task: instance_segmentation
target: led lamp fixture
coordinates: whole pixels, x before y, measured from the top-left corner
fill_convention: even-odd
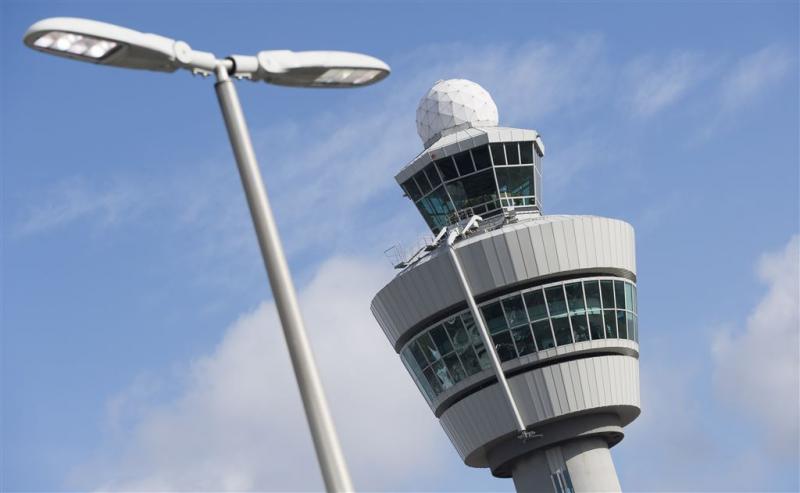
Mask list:
[[[44,50],[56,52],[63,52],[68,53],[77,57],[87,57],[96,60],[98,60],[113,52],[119,45],[115,42],[93,37],[58,31],[52,31],[40,37],[34,41],[34,47]]]

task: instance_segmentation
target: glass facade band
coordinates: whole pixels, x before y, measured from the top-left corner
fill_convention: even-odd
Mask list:
[[[584,341],[608,339],[627,339],[638,343],[638,324],[636,304],[636,286],[628,280],[604,277],[593,277],[555,283],[524,290],[483,303],[479,306],[501,362],[510,361],[535,352]],[[491,367],[490,359],[470,311],[466,310],[428,328],[409,341],[399,354],[429,403],[437,396],[464,379]]]
[[[443,227],[476,214],[488,217],[499,214],[502,207],[539,206],[537,199],[541,180],[541,158],[535,151],[533,142],[517,142],[495,143],[476,147],[436,160],[401,184],[406,195],[413,200],[431,230],[437,232]]]

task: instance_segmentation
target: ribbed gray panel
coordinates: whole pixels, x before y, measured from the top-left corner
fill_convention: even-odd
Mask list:
[[[535,428],[537,422],[602,408],[602,413],[619,406],[639,407],[639,382],[638,359],[629,356],[611,355],[569,361],[530,371],[510,378],[509,383],[526,424]],[[498,385],[494,384],[471,395],[453,405],[442,414],[440,421],[446,433],[461,456],[469,465],[480,467],[486,466],[481,447],[503,436],[515,431],[515,424],[509,407]],[[624,426],[635,416],[618,408]]]
[[[582,269],[622,269],[636,274],[633,228],[623,221],[591,216],[545,216],[539,218],[505,226],[497,230],[474,236],[457,244],[458,252],[473,292],[478,296],[513,284],[529,281],[541,277]],[[421,321],[464,300],[452,266],[445,252],[440,249],[400,274],[377,294],[372,303],[372,311],[393,346],[407,329]]]

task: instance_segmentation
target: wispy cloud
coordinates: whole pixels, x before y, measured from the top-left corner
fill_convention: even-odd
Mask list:
[[[24,217],[16,226],[15,233],[19,236],[24,236],[51,231],[77,222],[86,221],[105,226],[113,225],[139,213],[146,208],[150,198],[137,188],[122,180],[101,184],[78,177],[74,177],[51,185],[43,190],[37,191],[35,199],[30,195],[30,204],[25,212]]]
[[[783,78],[789,71],[792,64],[792,58],[789,51],[779,45],[770,45],[740,59],[722,80],[720,93],[721,105],[726,112],[742,108],[763,94],[772,86]]]
[[[632,61],[624,71],[624,81],[623,86],[625,90],[624,98],[633,115],[639,117],[650,117],[679,102],[709,74],[708,61],[698,54],[691,52],[679,52],[671,55],[662,60],[652,56],[645,56]]]
[[[759,262],[757,270],[759,278],[769,286],[767,292],[747,318],[743,330],[717,332],[712,348],[715,386],[720,396],[732,405],[735,411],[745,413],[755,420],[753,425],[764,431],[771,451],[779,457],[790,457],[797,461],[800,445],[800,290],[797,283],[800,278],[800,236],[795,235],[781,251],[765,254]]]

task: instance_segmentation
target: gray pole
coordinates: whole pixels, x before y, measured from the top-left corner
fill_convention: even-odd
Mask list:
[[[216,69],[217,82],[215,88],[231,143],[253,221],[262,255],[281,322],[316,451],[327,492],[351,492],[353,488],[326,400],[304,327],[293,284],[274,220],[238,97],[225,65],[221,62]]]
[[[482,314],[481,314],[475,301],[454,246],[449,237],[447,247],[449,255],[451,259],[459,279],[469,307],[481,335],[482,339],[490,358],[494,371],[512,411],[521,438],[525,439],[534,436],[532,432],[527,432],[526,427],[507,381],[490,335],[486,327]]]

